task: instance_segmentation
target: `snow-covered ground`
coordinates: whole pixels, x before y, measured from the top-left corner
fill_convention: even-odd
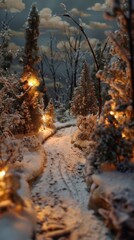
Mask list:
[[[71,136],[77,128],[72,126],[73,127],[64,128],[60,130],[53,136],[47,140],[44,144],[44,148],[47,155],[47,163],[43,173],[39,179],[34,183],[32,191],[32,198],[36,208],[37,214],[37,232],[38,240],[46,239],[50,239],[58,237],[54,239],[66,239],[75,240],[79,239],[86,240],[107,240],[111,238],[108,235],[108,231],[104,225],[104,223],[95,216],[93,210],[88,210],[88,199],[89,199],[85,181],[83,176],[84,168],[86,160],[82,152],[71,144]]]

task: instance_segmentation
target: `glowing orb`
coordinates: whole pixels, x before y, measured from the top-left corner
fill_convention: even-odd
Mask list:
[[[125,138],[126,136],[123,132],[122,134],[122,138]]]
[[[42,120],[45,121],[46,120],[46,116],[44,115],[43,114]]]
[[[3,170],[1,170],[0,173],[0,178],[3,178],[4,177],[6,172]]]
[[[114,112],[112,111],[109,112],[111,113],[109,114],[114,115]]]
[[[37,78],[33,75],[32,74],[28,80],[28,85],[32,87],[35,86],[39,86],[39,82]]]

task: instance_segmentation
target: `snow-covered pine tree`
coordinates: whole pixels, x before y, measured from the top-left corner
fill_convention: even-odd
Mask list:
[[[22,77],[21,79],[23,90],[28,92],[25,95],[25,104],[27,104],[29,113],[31,120],[31,129],[29,130],[38,131],[42,123],[42,114],[44,106],[43,107],[43,102],[41,98],[42,97],[39,91],[38,92],[38,88],[40,84],[40,80],[38,75],[37,64],[39,60],[38,51],[38,46],[39,26],[39,16],[38,11],[35,4],[33,4],[30,10],[30,12],[27,21],[27,25],[26,32],[25,36],[26,40],[24,51],[24,67]]]
[[[78,85],[74,90],[73,99],[72,97],[71,106],[71,110],[74,116],[80,116],[78,115],[86,116],[89,114],[96,114],[97,110],[98,110],[97,101],[95,93],[94,83],[90,77],[90,75],[87,63],[86,64],[86,60],[83,65],[81,74],[80,79],[80,81]]]
[[[31,72],[32,73],[35,75],[37,75],[37,71],[36,64],[37,64],[39,60],[38,51],[39,48],[38,47],[39,27],[39,16],[37,8],[35,4],[34,3],[31,7],[27,21],[27,25],[25,33],[25,39],[26,39],[24,51],[24,69],[23,73],[24,75]]]
[[[52,99],[50,99],[50,100],[47,107],[46,106],[45,113],[45,126],[47,127],[54,128],[55,113],[54,107]]]
[[[6,18],[8,17],[7,12],[6,12],[4,20],[1,23],[0,40],[0,64],[2,73],[7,73],[8,69],[9,71],[13,58],[13,54],[12,56],[11,50],[10,52],[8,48],[9,46],[9,42],[11,37],[10,34],[10,29],[8,25],[9,20]]]

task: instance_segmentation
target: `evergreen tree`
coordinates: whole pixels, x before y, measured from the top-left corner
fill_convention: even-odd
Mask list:
[[[30,12],[27,20],[26,37],[26,41],[24,51],[24,67],[22,77],[21,79],[22,85],[23,90],[26,92],[25,97],[25,102],[27,105],[30,118],[29,117],[31,127],[30,132],[31,130],[36,131],[38,131],[42,123],[42,115],[44,106],[43,105],[41,100],[42,96],[41,92],[39,90],[40,85],[40,80],[38,75],[38,71],[36,67],[37,64],[39,60],[38,53],[38,46],[39,26],[39,18],[38,11],[35,5],[36,4],[33,4],[30,10]]]
[[[47,107],[46,106],[45,115],[45,126],[48,127],[53,128],[54,126],[55,112],[53,102],[51,98],[50,100]]]
[[[80,81],[78,85],[74,90],[74,92],[71,104],[71,110],[74,116],[76,116],[80,115],[85,116],[91,113],[95,114],[97,111],[97,102],[95,94],[95,90],[94,85],[90,77],[90,76],[87,64],[88,63],[84,62],[80,78]]]
[[[24,73],[23,71],[24,76],[31,72],[32,73],[34,73],[34,75],[37,75],[36,63],[37,64],[39,60],[38,53],[38,45],[39,27],[39,16],[38,11],[35,4],[33,4],[30,10],[30,12],[27,21],[26,35],[25,36],[26,41],[24,51]]]
[[[4,19],[1,23],[0,38],[0,60],[1,70],[4,74],[10,69],[13,58],[13,56],[11,52],[11,50],[10,52],[8,48],[9,46],[9,42],[11,37],[10,34],[10,29],[8,25],[8,21],[9,22],[7,13],[7,11]]]

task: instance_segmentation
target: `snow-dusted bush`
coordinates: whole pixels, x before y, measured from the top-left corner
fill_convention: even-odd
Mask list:
[[[11,133],[7,131],[6,131],[1,135],[0,140],[0,160],[1,158],[0,165],[1,167],[6,165],[9,164],[13,164],[17,161],[21,162],[23,159],[23,155],[21,146],[20,142],[16,139],[15,139],[13,135],[11,135]]]
[[[47,107],[46,107],[44,115],[44,121],[45,127],[51,128],[55,128],[54,124],[55,118],[55,111],[52,99],[50,99],[50,100]]]
[[[38,150],[41,146],[41,144],[38,138],[34,135],[32,136],[24,136],[21,143],[22,147],[22,148],[26,148],[30,151],[34,150],[32,151],[34,151]]]
[[[92,115],[84,116],[79,116],[78,120],[77,121],[77,126],[78,128],[74,134],[73,134],[71,142],[75,144],[74,145],[79,147],[82,148],[87,148],[92,135],[96,127],[97,121],[97,115],[96,115],[90,114]]]

